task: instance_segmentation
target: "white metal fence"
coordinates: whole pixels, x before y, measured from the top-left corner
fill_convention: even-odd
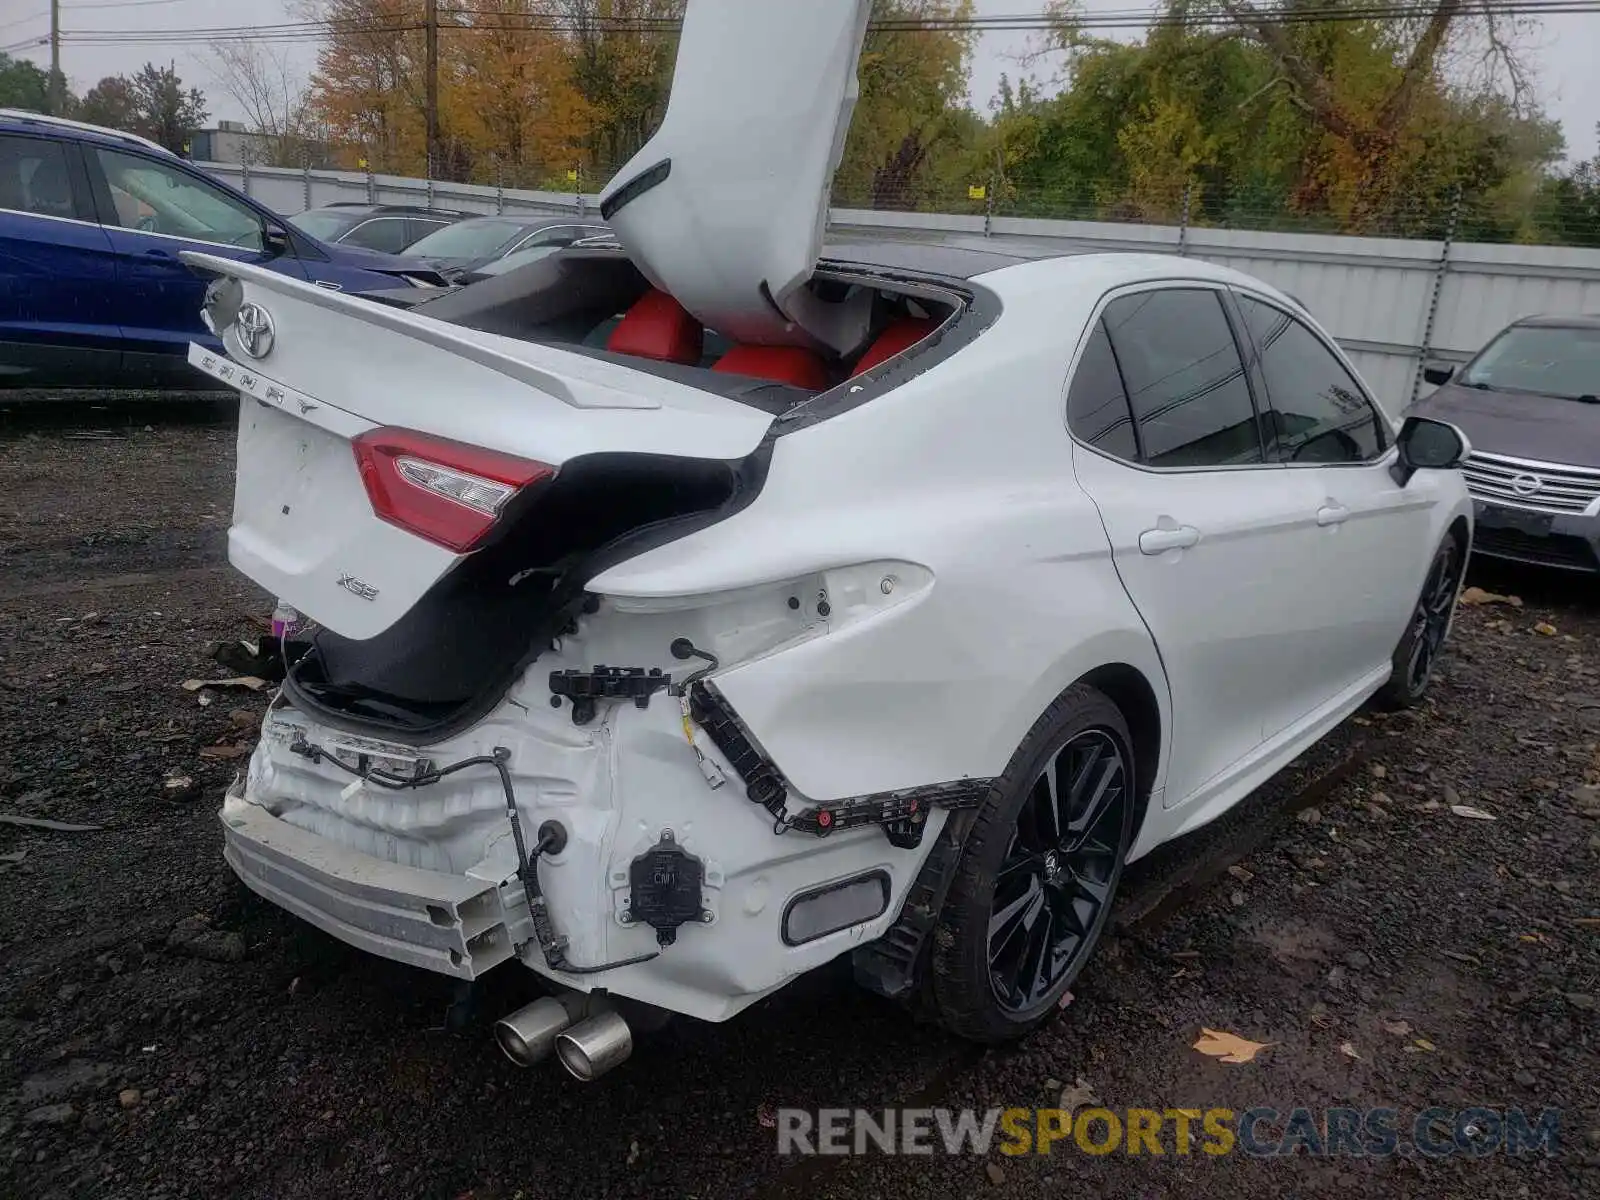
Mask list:
[[[1310,309],[1346,349],[1383,402],[1395,413],[1427,388],[1419,378],[1422,361],[1460,362],[1510,321],[1531,314],[1600,311],[1600,250],[1255,231],[1023,218],[832,209],[829,228],[837,237],[984,237],[1042,243],[1066,250],[1137,250],[1183,254],[1230,266],[1274,284]],[[201,163],[204,168],[285,215],[337,201],[420,204],[487,214],[540,212],[597,214],[597,196],[516,190],[341,171],[301,170]]]

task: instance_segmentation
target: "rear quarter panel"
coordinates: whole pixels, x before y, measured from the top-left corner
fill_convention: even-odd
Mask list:
[[[1098,514],[1073,480],[1070,444],[1062,416],[1065,372],[1089,307],[1063,295],[1053,304],[1019,303],[969,346],[888,394],[815,426],[778,438],[766,487],[751,507],[706,530],[626,562],[591,581],[590,590],[611,595],[684,595],[783,580],[827,567],[887,560],[913,562],[931,570],[935,582],[916,602],[893,606],[875,618],[719,673],[715,681],[759,742],[801,792],[817,800],[1000,773],[1038,715],[1073,681],[1098,666],[1123,662],[1145,674],[1165,713],[1166,688],[1154,646],[1116,577]]]

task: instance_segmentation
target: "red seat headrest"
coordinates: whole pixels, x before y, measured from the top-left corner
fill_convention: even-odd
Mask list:
[[[703,347],[703,327],[674,297],[653,288],[632,305],[607,340],[606,347],[611,352],[682,364],[695,364],[700,361]]]
[[[907,349],[937,328],[938,322],[930,318],[902,317],[892,321],[862,355],[851,373],[853,377],[859,375]]]
[[[740,345],[732,348],[715,363],[713,371],[756,377],[818,391],[826,389],[830,382],[825,364],[817,354],[802,347],[790,346]]]

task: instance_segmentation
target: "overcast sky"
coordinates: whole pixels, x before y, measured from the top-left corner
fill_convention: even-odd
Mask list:
[[[1600,120],[1600,14],[1552,14],[1537,23],[1525,40],[1537,74],[1538,97],[1548,114],[1562,122],[1570,159],[1583,159],[1597,155],[1595,124]],[[288,12],[289,0],[62,0],[62,28],[69,33],[114,29],[190,31],[207,27],[268,25],[300,20]],[[174,62],[185,81],[206,91],[213,119],[242,117],[236,105],[223,94],[208,66],[205,45],[186,43],[121,46],[72,45],[70,39],[63,42],[63,69],[79,94],[103,76],[134,71],[145,61]],[[1002,72],[1023,73],[1013,58],[1029,49],[1026,34],[983,34],[974,62],[971,98],[980,111],[985,111]],[[0,0],[0,48],[48,34],[48,0]],[[1042,0],[975,0],[984,15],[1006,15],[1035,12],[1043,7]],[[309,71],[314,62],[315,45],[302,43],[285,46],[301,70]],[[1138,6],[1137,0],[1084,0],[1088,11],[1127,11]],[[36,46],[11,51],[47,66],[48,47]],[[1035,73],[1050,76],[1049,62],[1035,67]],[[1138,35],[1133,30],[1112,34],[1127,39]]]

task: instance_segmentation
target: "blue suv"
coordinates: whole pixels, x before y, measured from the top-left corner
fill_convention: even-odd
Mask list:
[[[404,257],[320,241],[153,142],[130,134],[19,111],[0,109],[0,388],[87,385],[201,387],[210,382],[186,364],[189,341],[221,347],[199,320],[206,283],[183,265],[178,252],[193,249],[262,265],[321,286],[353,292],[444,284],[442,276],[425,264]]]

